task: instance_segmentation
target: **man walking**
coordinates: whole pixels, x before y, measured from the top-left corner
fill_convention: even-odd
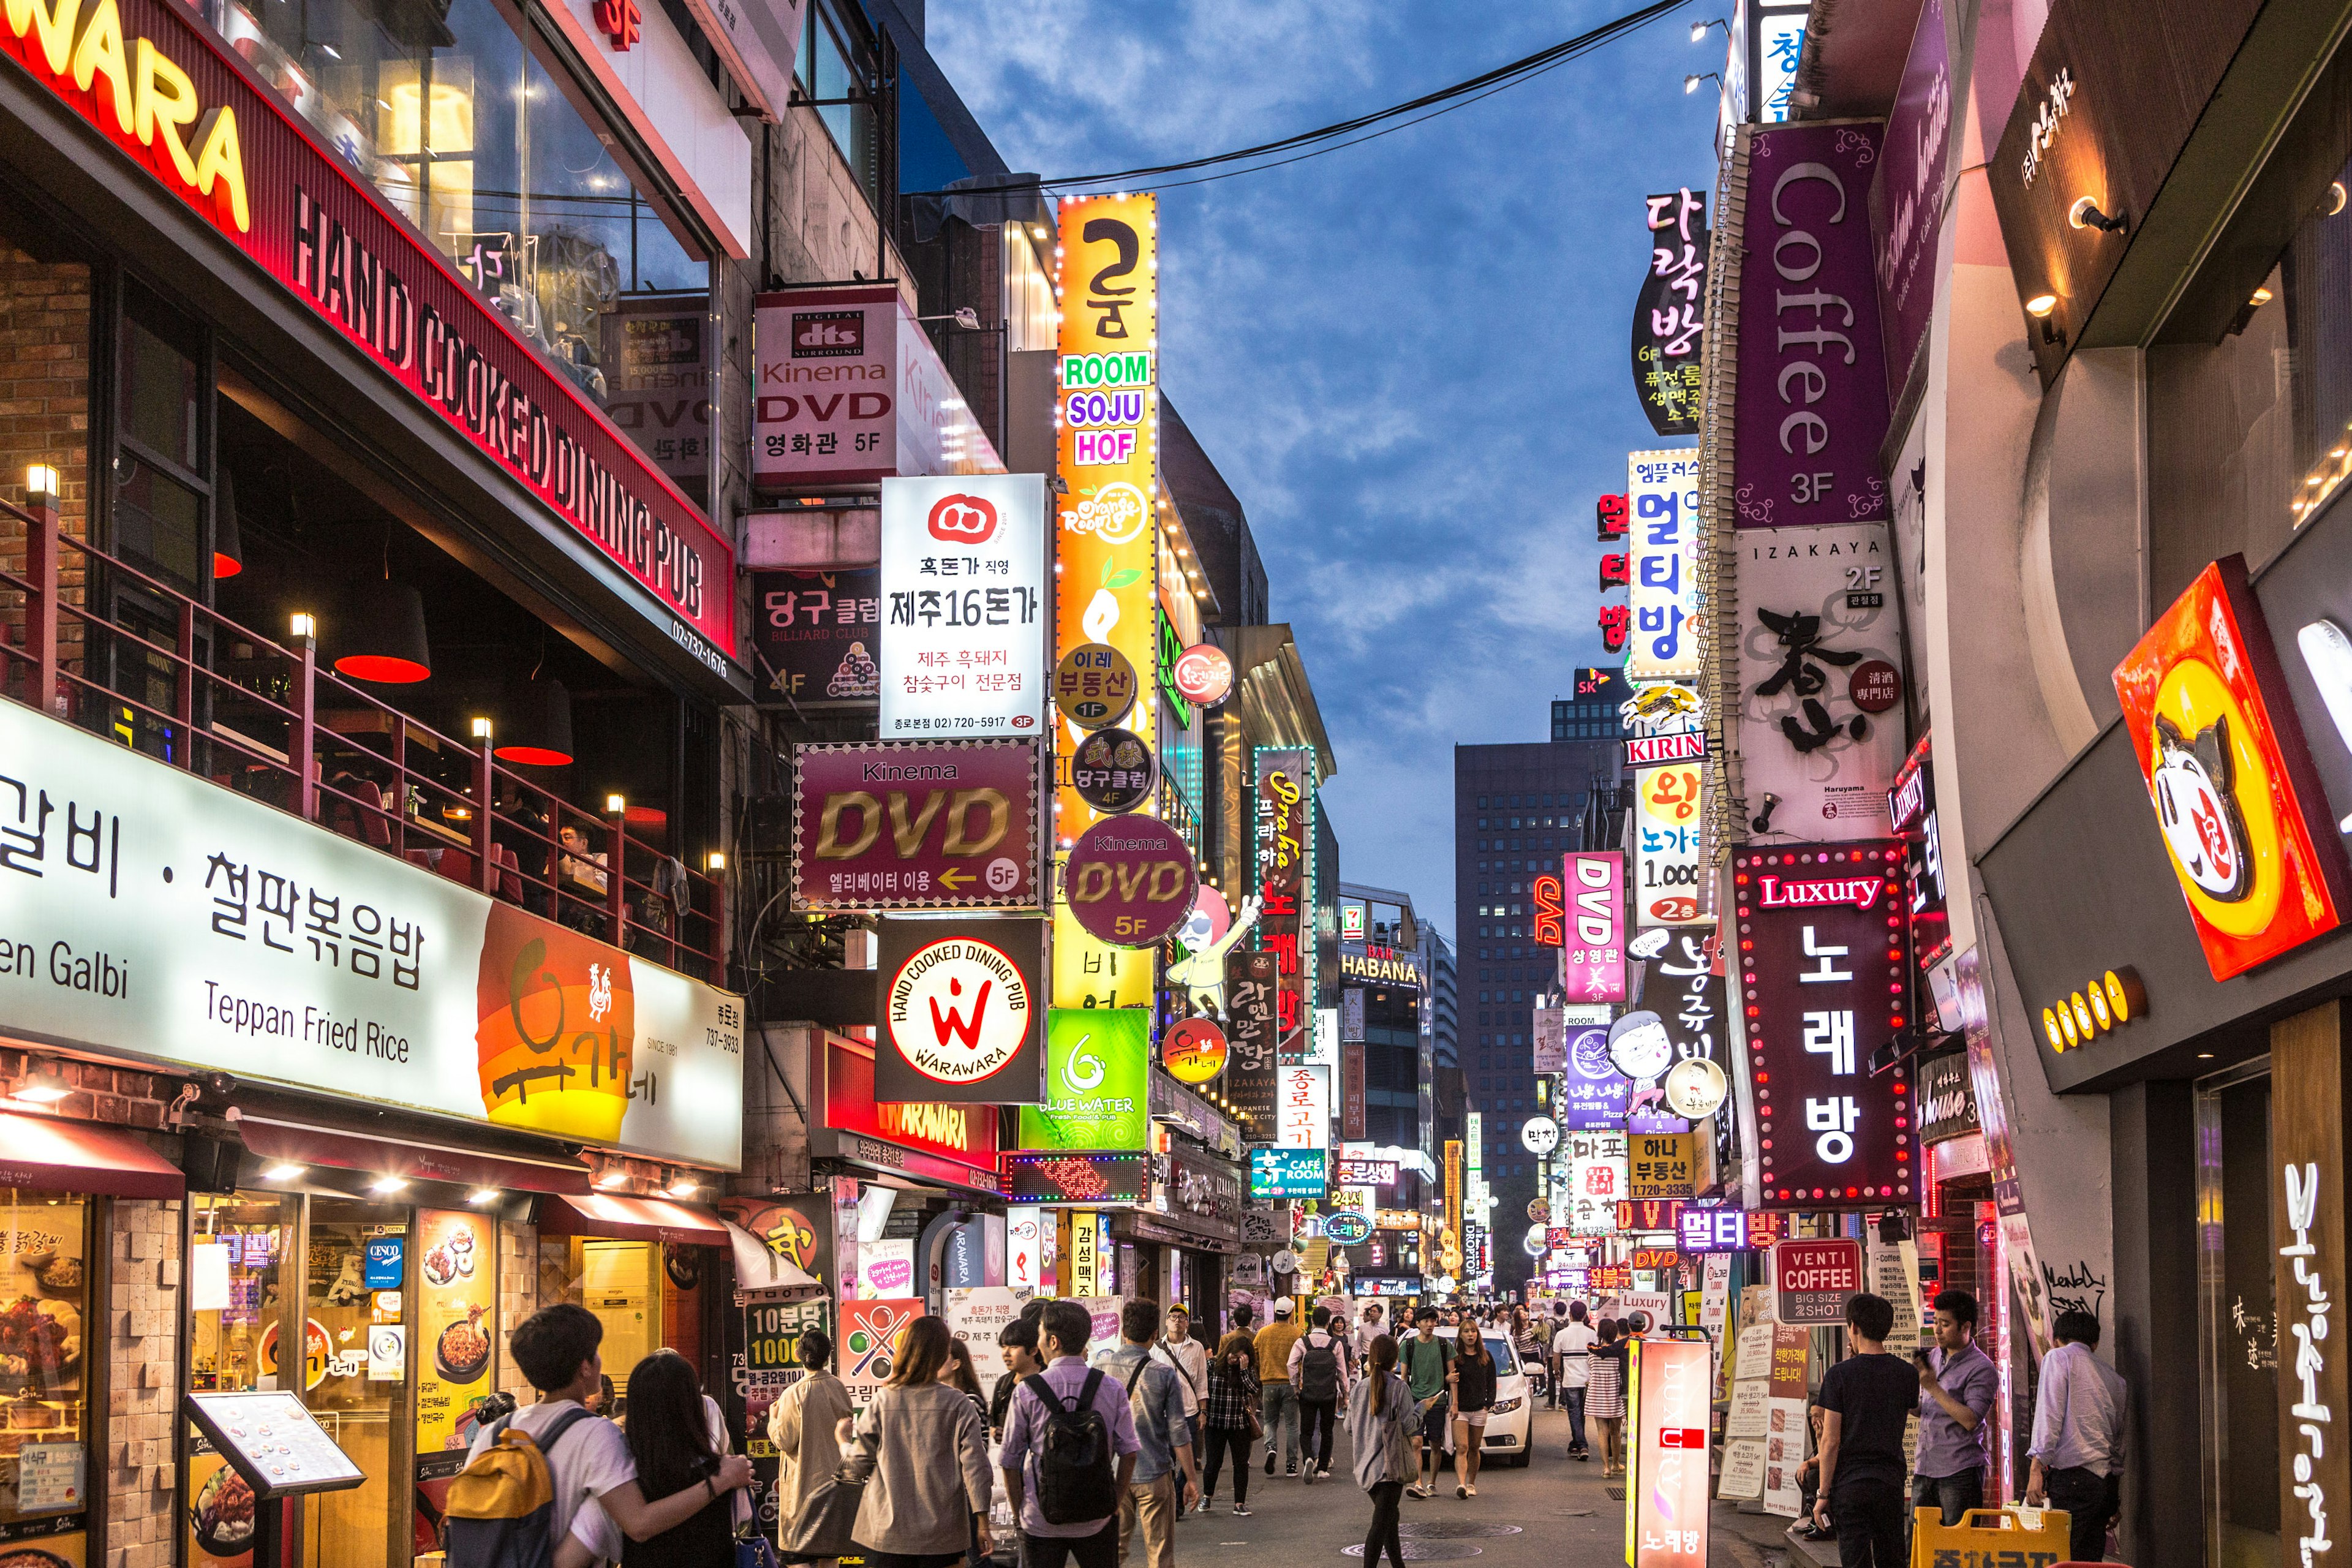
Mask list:
[[[1453,1375],[1454,1344],[1435,1334],[1439,1314],[1433,1307],[1423,1306],[1414,1313],[1415,1331],[1400,1347],[1409,1394],[1420,1410],[1419,1427],[1412,1440],[1416,1460],[1418,1480],[1407,1489],[1407,1495],[1424,1500],[1434,1496],[1433,1479],[1444,1449]]]
[[[1161,1326],[1161,1308],[1149,1300],[1129,1300],[1121,1311],[1121,1345],[1097,1356],[1095,1365],[1115,1380],[1127,1394],[1139,1449],[1120,1510],[1119,1551],[1122,1561],[1130,1558],[1136,1534],[1141,1533],[1145,1568],[1174,1568],[1174,1523],[1197,1502],[1200,1489],[1192,1418],[1187,1415],[1181,1373],[1155,1352]]]
[[[1074,1556],[1078,1568],[1117,1568],[1120,1544],[1115,1516],[1058,1524],[1046,1520],[1039,1504],[1036,1479],[1049,1413],[1034,1388],[1025,1383],[1015,1390],[1009,1410],[1000,1461],[1011,1507],[1021,1527],[1023,1568],[1063,1568]],[[1076,1409],[1091,1379],[1095,1387],[1091,1406],[1104,1420],[1117,1460],[1117,1495],[1127,1496],[1137,1468],[1140,1445],[1127,1393],[1119,1383],[1087,1367],[1083,1357],[1093,1330],[1089,1310],[1074,1300],[1047,1301],[1040,1323],[1045,1349],[1051,1358],[1042,1377],[1065,1409]]]
[[[1892,1302],[1866,1291],[1849,1298],[1844,1315],[1851,1357],[1828,1369],[1820,1394],[1824,1418],[1820,1454],[1820,1489],[1813,1518],[1818,1528],[1835,1528],[1842,1568],[1905,1568],[1904,1436],[1920,1389],[1914,1367],[1884,1349],[1895,1315]]]
[[[1331,1330],[1328,1309],[1318,1306],[1312,1312],[1310,1331],[1297,1342],[1292,1350],[1286,1369],[1297,1397],[1302,1419],[1303,1479],[1309,1485],[1319,1476],[1328,1477],[1331,1469],[1331,1442],[1337,1405],[1349,1387],[1349,1351],[1345,1338]]]
[[[2094,1313],[2071,1310],[2059,1313],[2052,1326],[2055,1346],[2042,1361],[2026,1502],[2063,1509],[2070,1515],[2073,1562],[2104,1562],[2106,1531],[2119,1514],[2127,1390],[2121,1377],[2095,1355],[2101,1330]]]
[[[1301,1335],[1293,1317],[1294,1307],[1290,1298],[1280,1299],[1274,1303],[1272,1321],[1255,1336],[1262,1389],[1261,1415],[1266,1446],[1265,1474],[1275,1475],[1278,1451],[1287,1475],[1297,1476],[1300,1415],[1288,1368],[1290,1352]]]
[[[1990,1458],[1988,1415],[1999,1394],[1999,1373],[1990,1358],[1973,1342],[1979,1308],[1975,1297],[1963,1289],[1947,1289],[1934,1297],[1935,1349],[1920,1352],[1915,1360],[1918,1387],[1919,1440],[1916,1461],[1912,1510],[1938,1507],[1943,1526],[1958,1525],[1967,1511],[1981,1507]]]
[[[1590,1454],[1585,1426],[1586,1397],[1590,1380],[1590,1350],[1598,1334],[1590,1322],[1587,1304],[1580,1300],[1568,1308],[1568,1315],[1551,1339],[1550,1348],[1556,1363],[1555,1393],[1569,1415],[1570,1433],[1569,1457],[1579,1462],[1589,1462]]]

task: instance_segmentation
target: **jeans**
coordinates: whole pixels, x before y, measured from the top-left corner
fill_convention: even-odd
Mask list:
[[[1174,1568],[1175,1560],[1173,1536],[1181,1491],[1181,1474],[1171,1471],[1150,1481],[1131,1482],[1119,1516],[1119,1554],[1122,1563],[1132,1559],[1134,1540],[1139,1531],[1142,1539],[1142,1568]]]
[[[1295,1468],[1299,1447],[1300,1418],[1299,1406],[1295,1388],[1286,1382],[1268,1381],[1262,1386],[1262,1416],[1270,1463],[1279,1455],[1285,1466]]]
[[[1559,1391],[1569,1415],[1570,1437],[1569,1450],[1572,1455],[1589,1451],[1585,1425],[1585,1407],[1587,1390],[1586,1386],[1570,1386]]]
[[[1302,1458],[1316,1463],[1319,1468],[1328,1470],[1330,1467],[1336,1401],[1310,1401],[1302,1399],[1299,1403],[1303,1424],[1301,1443]]]
[[[1384,1549],[1396,1568],[1404,1568],[1400,1534],[1399,1517],[1403,1482],[1396,1480],[1376,1482],[1370,1489],[1373,1506],[1373,1512],[1364,1544],[1363,1562],[1366,1568],[1375,1568]]]
[[[1899,1480],[1849,1479],[1835,1479],[1830,1499],[1831,1518],[1838,1543],[1842,1568],[1906,1568],[1904,1493]]]
[[[2072,1561],[2086,1563],[2104,1562],[2106,1527],[2120,1494],[2116,1483],[2084,1466],[2045,1472],[2046,1499],[2050,1506],[2065,1510],[2070,1516]]]
[[[1223,1462],[1230,1452],[1233,1462],[1233,1478],[1235,1507],[1245,1507],[1249,1479],[1250,1450],[1253,1440],[1246,1426],[1234,1429],[1205,1427],[1205,1455],[1201,1493],[1204,1499],[1213,1495]]]
[[[1983,1507],[1983,1470],[1972,1469],[1940,1478],[1916,1474],[1912,1505],[1913,1510],[1932,1507],[1940,1508],[1940,1523],[1947,1527],[1958,1525],[1967,1511]]]
[[[1077,1568],[1118,1568],[1119,1551],[1118,1520],[1107,1520],[1099,1531],[1088,1537],[1034,1536],[1024,1531],[1022,1536],[1022,1568],[1062,1568],[1074,1558]]]

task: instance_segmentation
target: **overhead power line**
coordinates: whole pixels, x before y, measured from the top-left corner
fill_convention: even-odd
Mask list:
[[[1272,160],[1207,178],[1220,178],[1276,167],[1367,141],[1505,90],[1637,29],[1687,3],[1684,0],[1655,0],[1653,4],[1525,58],[1411,100],[1327,126],[1261,144],[1184,161],[1090,174],[1044,179],[1019,178],[925,195],[966,195],[1012,191],[1045,190],[1117,183],[1126,184],[1258,159]],[[1382,127],[1365,136],[1353,135],[1375,126]],[[1171,181],[1168,184],[1190,184],[1202,181]]]

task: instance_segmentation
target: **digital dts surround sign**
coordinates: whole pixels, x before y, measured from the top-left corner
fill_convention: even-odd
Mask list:
[[[208,220],[239,249],[365,351],[376,364],[532,492],[569,536],[580,538],[659,606],[652,618],[709,669],[727,677],[735,656],[733,551],[693,506],[569,380],[551,370],[479,292],[341,162],[320,148],[284,102],[247,76],[230,50],[179,7],[155,0],[89,0],[86,7],[16,5],[0,31],[26,68]]]

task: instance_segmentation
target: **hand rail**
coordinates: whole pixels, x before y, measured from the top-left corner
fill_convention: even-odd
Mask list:
[[[466,884],[626,951],[724,985],[727,951],[725,885],[627,836],[625,816],[593,814],[573,805],[536,778],[498,762],[490,736],[460,743],[319,664],[312,638],[298,636],[291,647],[258,633],[62,529],[57,497],[36,495],[29,509],[0,499],[0,517],[24,525],[27,548],[21,572],[0,563],[0,631],[6,631],[11,596],[21,602],[22,646],[0,634],[0,694],[437,874],[461,868]],[[133,623],[89,606],[94,582],[139,594],[162,611]],[[253,668],[242,678],[216,668],[226,647]],[[412,743],[445,763],[441,772],[414,765]],[[81,583],[66,584],[65,551],[78,552]],[[169,642],[141,629],[143,624],[169,625]],[[384,735],[383,750],[360,742],[359,736]],[[350,766],[329,774],[327,752]],[[150,699],[168,689],[168,708]]]

